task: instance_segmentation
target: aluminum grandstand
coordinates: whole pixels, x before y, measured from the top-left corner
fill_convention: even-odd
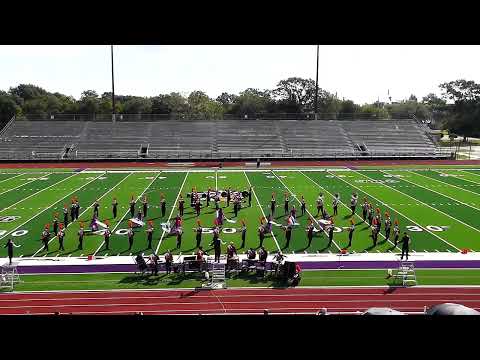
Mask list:
[[[46,119],[28,114],[21,119],[12,118],[0,132],[0,160],[52,160],[143,159],[189,159],[193,160],[210,159],[299,159],[414,158],[430,159],[441,158],[451,158],[453,154],[439,149],[426,127],[414,118],[381,120],[377,119],[327,120],[308,120],[304,118],[290,119],[292,117],[227,119],[213,120],[156,119],[152,122],[152,117],[137,115],[118,115],[115,122],[100,117],[81,115],[64,115],[60,117],[52,116]]]

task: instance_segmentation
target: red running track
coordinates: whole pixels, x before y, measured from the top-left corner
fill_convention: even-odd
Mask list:
[[[321,308],[327,308],[328,312],[347,312],[364,311],[371,307],[388,307],[405,312],[423,312],[424,307],[447,302],[457,303],[480,310],[480,288],[466,288],[458,287],[441,288],[414,287],[410,288],[298,288],[280,289],[253,289],[199,290],[104,291],[92,292],[59,292],[5,293],[0,295],[0,315],[17,314],[52,314],[56,312],[63,314],[133,314],[137,312],[148,314],[263,314],[264,309],[268,309],[269,313],[315,313]]]

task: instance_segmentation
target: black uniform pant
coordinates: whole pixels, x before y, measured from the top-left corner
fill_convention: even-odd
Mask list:
[[[177,236],[177,249],[180,249],[182,240],[181,236]]]
[[[230,198],[228,196],[227,198],[227,207],[228,207],[230,202]]]
[[[403,260],[404,255],[406,256],[406,260],[408,260],[408,256],[409,248],[407,247],[402,247],[401,261],[402,260]]]
[[[184,209],[185,208],[181,207],[179,209],[180,216],[183,216],[184,214]]]
[[[197,217],[200,216],[200,207],[196,207],[196,213]]]
[[[399,236],[397,234],[394,239],[394,245],[396,246],[398,243]]]
[[[362,217],[364,222],[366,221],[367,216],[367,212],[365,209],[362,213]]]
[[[275,208],[273,205],[271,208],[271,212],[272,218],[274,216]]]
[[[286,238],[287,242],[286,243],[286,247],[288,248],[290,243],[291,237],[291,232],[287,232],[286,234]]]
[[[64,227],[66,228],[68,224],[68,214],[65,214],[64,217]]]
[[[317,206],[317,211],[316,218],[321,212],[323,215],[323,210],[321,206]]]
[[[134,238],[133,237],[129,237],[129,249],[127,250],[131,250],[131,249],[133,245]]]
[[[241,240],[242,238],[241,248],[244,248],[245,246],[246,235],[243,231],[242,234]]]
[[[288,214],[289,208],[288,204],[287,203],[284,205],[284,210],[286,216]]]
[[[376,246],[378,237],[378,232],[374,232],[372,235],[373,241],[373,245]]]
[[[78,220],[79,216],[79,208],[80,207],[76,208],[75,215],[75,219]]]
[[[351,206],[352,215],[354,215],[355,214],[356,206]]]
[[[63,243],[64,239],[63,238],[59,238],[59,250],[62,250],[63,252],[64,248]]]
[[[198,234],[196,236],[196,247],[199,248],[201,244],[201,236],[202,235]]]
[[[210,203],[210,199],[208,196],[206,199],[206,206],[208,207]]]
[[[301,208],[301,214],[304,215],[305,213],[305,205],[302,205]]]
[[[109,238],[105,238],[105,249],[108,250],[109,250]]]
[[[44,238],[46,239],[42,239],[42,240],[44,244],[44,250],[48,251],[49,250],[48,245],[48,238]]]
[[[353,231],[349,232],[349,245],[348,246],[350,247],[352,242],[353,232],[351,232]]]
[[[216,262],[219,262],[220,261],[220,257],[221,251],[220,247],[215,247],[214,251],[215,253],[215,257],[214,261]]]
[[[54,223],[53,230],[54,235],[56,235],[58,232],[58,226],[59,225],[55,224]]]
[[[238,208],[236,204],[234,206],[234,216],[237,217],[238,213]]]
[[[389,240],[390,236],[390,233],[391,229],[390,228],[386,228],[386,240]]]
[[[130,208],[131,217],[133,218],[134,216],[134,208],[132,205]]]
[[[80,236],[79,239],[79,247],[77,248],[82,249],[83,249],[83,236]]]
[[[95,209],[94,210],[94,217],[95,215],[98,219],[99,214],[99,210],[97,208]]]
[[[166,205],[162,205],[161,209],[162,217],[164,217],[166,212]]]
[[[149,206],[144,205],[143,208],[143,213],[144,217],[147,217],[148,207]]]
[[[329,239],[328,248],[330,246],[333,240],[333,233],[330,233],[329,231]]]
[[[310,247],[313,237],[313,234],[310,235],[309,233],[308,238],[308,247]]]
[[[13,250],[8,250],[8,254],[9,262],[10,266],[12,264],[13,252]]]
[[[113,218],[115,219],[117,216],[117,209],[115,206],[112,211],[113,211]]]
[[[147,238],[148,244],[148,245],[147,249],[151,249],[152,247],[152,240],[153,236],[150,232]]]
[[[168,260],[165,264],[166,269],[166,273],[169,274],[171,273],[171,262],[169,261]]]
[[[259,239],[260,239],[260,243],[259,247],[262,247],[263,246],[264,236],[265,235],[261,235]]]
[[[75,213],[73,210],[71,213],[71,221],[74,222],[75,220]]]
[[[334,211],[334,215],[337,215],[338,213],[338,207],[336,206],[335,205],[333,209]]]

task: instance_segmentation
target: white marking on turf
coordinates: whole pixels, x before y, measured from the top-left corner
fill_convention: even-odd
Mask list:
[[[304,175],[303,171],[300,171],[300,173],[307,178],[312,182],[322,189],[327,193],[333,198],[333,194],[327,190],[326,191],[326,187],[324,187],[319,184],[311,178],[305,174]],[[342,201],[340,201],[340,204],[344,206],[346,209],[350,211],[350,207],[347,205]],[[363,219],[361,216],[356,213],[355,214],[356,218],[357,216],[363,223]],[[380,232],[379,234],[385,239],[386,239],[385,235]],[[390,240],[388,240],[389,243],[393,245],[395,244]],[[394,247],[399,250],[401,249],[397,246]],[[376,203],[378,204],[375,204],[377,207],[381,204]]]
[[[272,171],[272,174],[277,177],[277,178],[287,190],[295,199],[301,206],[301,201],[297,198],[281,179],[278,177],[276,173]],[[315,217],[307,210],[306,210],[307,212],[310,216],[317,224],[320,228],[321,226]],[[341,249],[336,242],[332,240],[333,244],[337,247],[338,250],[342,250]],[[327,236],[328,238],[328,234],[325,229],[324,232]]]
[[[71,192],[59,200],[55,201],[56,202],[48,206],[41,211],[30,218],[26,221],[4,235],[5,236],[0,237],[0,239],[2,239],[18,229],[19,228],[38,216],[53,206],[58,202],[61,201],[72,194],[74,191]],[[64,179],[59,182],[61,182],[71,178],[71,177],[79,174],[81,173],[77,173]],[[75,191],[81,188],[86,185],[82,185],[77,189]],[[53,184],[48,187],[51,187],[57,184]],[[48,189],[49,188],[45,188],[44,190]]]
[[[265,212],[260,204],[260,202],[252,185],[245,171],[244,170],[244,175],[246,178],[249,185],[252,189],[252,192],[259,206],[264,217],[266,218]],[[276,244],[279,251],[281,251],[281,248],[276,238],[274,233],[273,232],[273,228],[271,233],[274,240]]]
[[[361,189],[356,186],[355,185],[344,180],[339,178],[341,180],[345,182],[349,185],[355,188],[360,191],[364,192],[372,198],[385,205],[383,202],[364,190]],[[459,251],[460,251],[460,249],[434,233],[425,228],[426,231],[452,247],[453,248]],[[390,209],[399,214],[408,220],[415,224],[419,224],[396,209],[390,208]],[[358,173],[363,177],[368,177],[354,170],[351,170]],[[388,186],[384,184],[378,184],[383,186],[388,188]],[[393,190],[400,192],[401,194],[405,194],[395,189]]]
[[[0,183],[5,182],[5,181],[13,179],[22,175],[26,175],[28,173],[22,173],[17,175],[16,175],[12,177],[10,177],[6,179],[0,181]]]
[[[25,185],[37,180],[39,178],[36,178],[32,180],[17,186],[13,188],[8,189],[8,190],[1,193],[0,194],[1,195],[2,195],[6,193],[19,188]],[[22,200],[18,201],[20,202],[24,200],[23,198]],[[24,191],[28,189],[23,189]],[[30,190],[32,190],[31,188]]]
[[[435,208],[426,203],[419,200],[420,202],[421,203],[436,211],[437,211],[462,224],[478,232],[480,232],[480,230],[448,214],[437,208]],[[436,193],[443,196],[447,197],[473,208],[473,207],[456,199],[453,199],[452,198],[445,195],[434,190],[426,188],[426,187],[412,183],[413,184],[417,186]],[[413,197],[407,194],[402,192],[395,189],[392,189],[411,198],[415,200]],[[387,184],[381,184],[383,185],[392,188],[392,187]],[[480,210],[480,209],[475,208],[476,210]],[[404,181],[409,181],[404,179]],[[362,174],[362,176],[366,176],[364,175]],[[383,172],[382,170],[379,171]]]

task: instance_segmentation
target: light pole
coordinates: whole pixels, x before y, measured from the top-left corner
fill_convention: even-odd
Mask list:
[[[316,61],[317,59],[316,66],[316,77],[315,96],[315,101],[314,108],[315,116],[315,120],[317,120],[318,112],[318,77],[319,59],[319,45],[317,45],[317,54]]]
[[[112,121],[115,122],[115,102],[114,83],[114,71],[113,52],[113,45],[111,45],[111,68],[112,86]]]

